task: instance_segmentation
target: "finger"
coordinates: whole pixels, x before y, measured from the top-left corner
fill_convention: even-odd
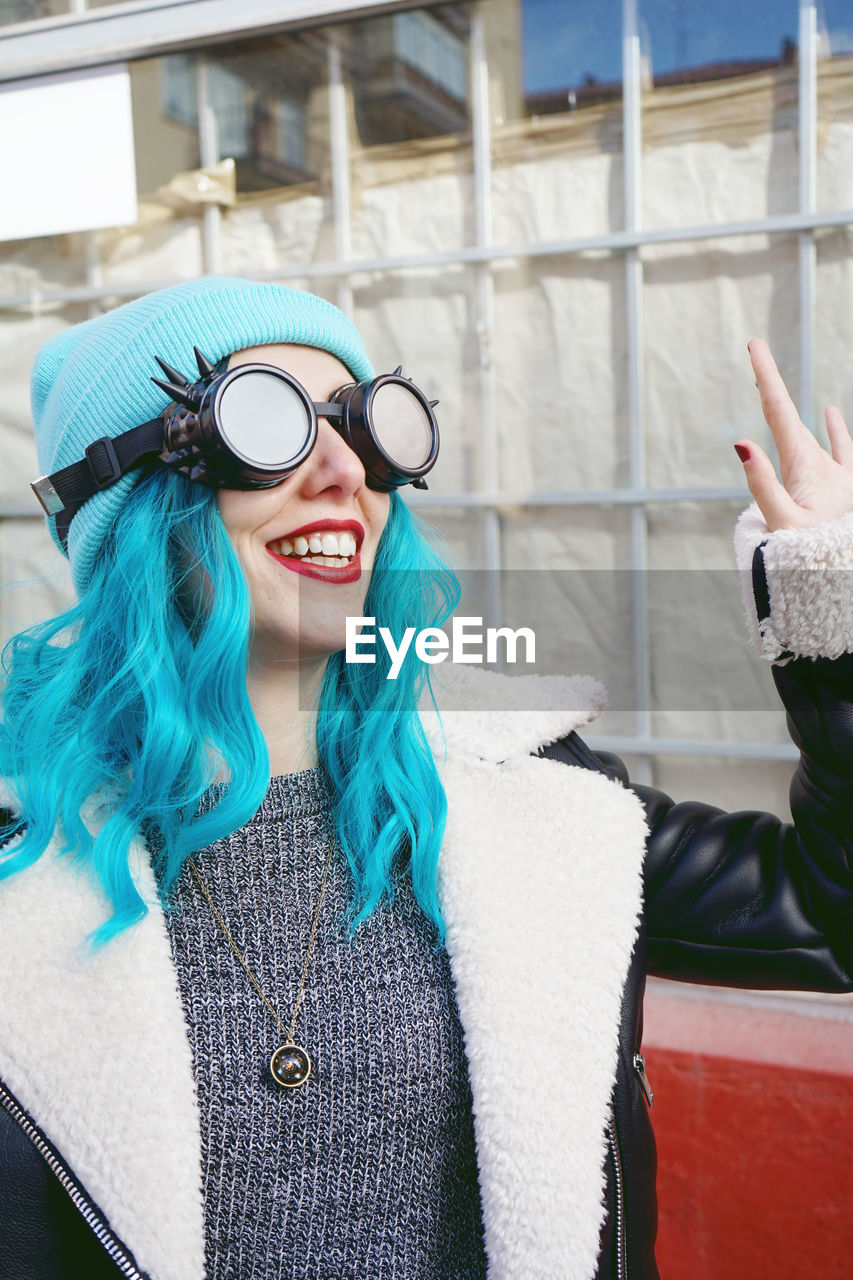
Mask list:
[[[831,447],[832,456],[841,466],[853,467],[853,442],[843,417],[837,407],[828,407],[825,412],[826,425]]]
[[[801,511],[777,477],[773,464],[765,452],[756,444],[748,439],[734,445],[742,463],[748,487],[760,509],[770,531],[787,527],[797,527],[803,523]]]
[[[754,339],[747,345],[761,400],[763,414],[772,432],[782,463],[784,472],[788,461],[806,437],[813,442],[814,438],[801,421],[767,344],[762,339]]]

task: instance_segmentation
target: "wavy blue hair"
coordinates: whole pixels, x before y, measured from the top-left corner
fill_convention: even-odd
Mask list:
[[[140,831],[155,832],[164,896],[168,896],[188,855],[242,827],[259,807],[268,787],[269,755],[247,695],[246,672],[251,630],[251,606],[246,580],[219,516],[214,493],[159,469],[139,480],[113,525],[88,591],[72,608],[11,638],[3,652],[5,682],[0,720],[0,773],[16,788],[21,810],[0,835],[25,830],[0,863],[0,880],[38,860],[60,826],[65,854],[89,866],[113,906],[113,914],[90,938],[96,949],[143,917],[147,909],[135,886],[129,863],[130,846]],[[318,756],[333,796],[337,837],[354,875],[353,930],[392,890],[392,863],[399,852],[407,855],[415,896],[444,939],[435,873],[446,814],[446,796],[416,710],[430,667],[407,660],[396,680],[388,680],[380,646],[375,664],[346,664],[341,652],[330,657],[316,709]],[[399,637],[407,626],[438,626],[458,602],[459,583],[430,545],[394,492],[368,593],[365,610]],[[92,797],[101,797],[107,819],[94,837],[81,816]],[[199,805],[217,778],[229,778],[211,804]]]

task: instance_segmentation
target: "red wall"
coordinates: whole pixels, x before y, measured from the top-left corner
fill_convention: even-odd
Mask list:
[[[662,1280],[851,1280],[853,1276],[853,1003],[804,1012],[805,1004],[787,1011],[776,996],[768,1005],[729,993],[722,1004],[713,993],[681,999],[671,984],[656,984],[647,1003],[646,1064],[655,1097],[652,1113],[659,1153],[660,1228],[657,1253]]]

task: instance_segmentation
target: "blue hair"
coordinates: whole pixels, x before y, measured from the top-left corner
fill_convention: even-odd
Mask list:
[[[0,719],[0,773],[13,785],[20,803],[0,837],[23,832],[0,860],[0,880],[36,862],[60,829],[63,853],[88,867],[112,904],[113,914],[90,938],[97,949],[143,917],[148,910],[134,883],[128,856],[139,831],[155,835],[164,898],[174,885],[188,856],[243,826],[259,808],[268,787],[269,755],[248,698],[246,672],[251,630],[251,605],[246,581],[218,513],[214,492],[158,469],[135,485],[112,527],[87,592],[72,608],[11,638],[2,653],[5,681]],[[407,856],[415,896],[444,939],[435,873],[447,809],[444,791],[416,709],[430,667],[407,659],[395,681],[386,679],[388,665],[378,654],[376,664],[346,664],[338,653],[328,663],[317,706],[317,752],[333,798],[337,839],[352,868],[355,885],[353,929],[392,891],[392,862],[401,853]],[[407,626],[439,626],[458,603],[458,581],[428,544],[398,494],[394,493],[368,592],[365,611],[398,637]],[[94,803],[106,819],[94,836],[83,819]],[[200,804],[223,776],[229,784],[214,789],[214,803]]]

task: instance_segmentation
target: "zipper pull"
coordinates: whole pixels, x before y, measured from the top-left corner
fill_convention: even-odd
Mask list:
[[[633,1065],[638,1077],[649,1107],[651,1108],[653,1104],[653,1094],[646,1073],[644,1055],[640,1052],[635,1052],[633,1059]]]

